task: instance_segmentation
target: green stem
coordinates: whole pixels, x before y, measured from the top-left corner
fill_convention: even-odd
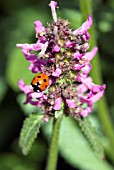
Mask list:
[[[112,122],[110,117],[109,114],[108,106],[107,105],[105,95],[98,103],[98,109],[97,107],[98,113],[98,115],[102,124],[103,129],[105,133],[109,139],[110,141],[110,155],[113,161],[114,161],[114,152],[112,153],[111,151],[113,151],[114,145],[114,134]],[[93,66],[91,71],[91,75],[95,83],[100,84],[102,84],[102,79],[101,68],[99,55],[97,52],[97,54],[94,59],[93,59],[91,63],[92,63],[92,67]],[[84,22],[87,18],[89,13],[92,17],[92,0],[80,0],[80,8],[82,13],[83,19]],[[96,47],[97,42],[96,40],[95,33],[94,24],[93,24],[89,32],[91,36],[89,43],[90,43],[90,51],[95,45]]]
[[[61,121],[62,117],[61,117],[57,119],[54,119],[53,132],[51,141],[50,146],[48,160],[46,170],[56,170],[57,165],[58,153],[58,146],[59,136]]]

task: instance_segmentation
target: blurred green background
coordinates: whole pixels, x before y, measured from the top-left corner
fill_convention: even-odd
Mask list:
[[[5,0],[1,0],[0,3],[0,170],[40,170],[45,169],[49,145],[51,122],[47,125],[43,124],[38,138],[33,146],[31,151],[27,157],[23,156],[18,145],[18,140],[23,121],[28,114],[29,114],[36,109],[28,105],[24,107],[22,104],[25,98],[18,88],[17,83],[21,77],[29,85],[33,76],[27,68],[29,64],[25,59],[21,52],[21,49],[16,48],[16,43],[32,43],[36,41],[35,36],[34,26],[33,22],[38,19],[46,26],[46,24],[52,21],[51,11],[48,5],[50,1],[34,0],[30,1],[24,0],[19,0],[17,1],[13,0],[9,1]],[[106,92],[105,92],[107,103],[109,107],[109,113],[113,123],[114,121],[114,104],[113,100],[114,96],[114,0],[93,0],[92,3],[96,34],[99,50],[102,70],[103,82],[107,84]],[[82,135],[77,126],[73,120],[69,122],[64,120],[62,125],[60,145],[60,151],[57,169],[74,170],[74,169],[85,170],[92,170],[96,169],[100,170],[104,169],[108,170],[112,169],[113,163],[110,158],[110,157],[106,152],[106,161],[102,165],[95,157],[91,149],[86,140]],[[71,25],[75,29],[81,25],[82,16],[79,7],[79,0],[66,0],[62,1],[58,0],[59,11],[57,8],[57,13],[60,18],[68,19]],[[105,148],[108,144],[108,138],[102,133],[102,124],[100,124],[96,111],[94,115],[94,112],[90,117],[97,130],[100,137],[102,136],[102,142]],[[68,136],[63,132],[73,133],[73,138]],[[66,139],[66,143],[64,143],[64,139]],[[96,166],[92,164],[96,164]]]

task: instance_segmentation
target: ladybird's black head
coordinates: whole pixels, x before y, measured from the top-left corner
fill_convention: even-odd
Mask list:
[[[34,92],[41,92],[42,91],[38,85],[35,85],[31,84]]]

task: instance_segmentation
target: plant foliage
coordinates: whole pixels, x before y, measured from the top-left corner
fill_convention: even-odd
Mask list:
[[[41,118],[43,117],[42,115],[32,114],[30,116],[26,118],[22,127],[20,135],[19,146],[21,147],[22,151],[23,154],[26,155],[28,154],[35,139],[36,139],[37,135],[39,132]]]
[[[83,119],[85,120],[79,122],[79,125],[86,138],[87,138],[89,142],[92,147],[92,148],[95,152],[97,156],[101,159],[104,159],[105,155],[104,157],[104,151],[101,143],[100,140],[99,140],[97,135],[96,134],[95,129],[92,125],[88,118]]]

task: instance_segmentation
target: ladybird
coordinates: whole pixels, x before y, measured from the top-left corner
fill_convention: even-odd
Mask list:
[[[41,92],[45,90],[46,90],[47,86],[48,88],[49,82],[49,78],[46,74],[42,73],[38,74],[37,74],[33,79],[31,83],[32,87],[34,92]]]

